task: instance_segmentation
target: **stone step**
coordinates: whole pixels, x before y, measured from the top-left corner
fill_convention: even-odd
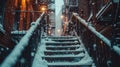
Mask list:
[[[61,46],[46,46],[46,49],[49,50],[74,50],[79,48],[81,46],[79,45],[67,46],[63,46],[65,45]]]
[[[72,39],[52,39],[50,40],[57,41],[61,41],[59,42],[66,41],[77,41],[79,39],[75,38],[70,38]]]
[[[42,36],[42,38],[53,39],[67,39],[78,38],[74,36],[52,36],[54,37],[49,36],[45,37],[47,36]]]
[[[81,58],[82,58],[86,55],[83,53],[81,53],[77,55],[56,55],[44,56],[41,58],[47,60],[47,62],[55,62],[62,61],[60,62],[64,61],[69,62],[67,61],[72,62],[77,62],[81,60]]]
[[[45,58],[73,58],[80,57],[84,57],[85,54],[83,53],[81,53],[77,55],[72,54],[74,55],[52,55],[42,56]]]
[[[81,45],[49,45],[45,47],[57,48],[55,47],[59,48],[63,48],[76,47],[81,47]]]
[[[45,50],[44,53],[46,55],[60,55],[63,54],[61,55],[68,54],[78,54],[82,52],[84,52],[84,50],[82,49],[80,50]]]
[[[74,36],[52,36],[54,37],[49,36],[46,38],[57,39],[66,39],[77,38]]]
[[[45,47],[46,49],[44,51],[44,55],[41,56],[43,60],[46,60],[47,62],[48,67],[91,67],[92,64],[90,64],[86,62],[88,60],[84,58],[87,56],[85,55],[87,55],[84,48],[83,49],[81,45],[80,44],[80,43],[76,37],[72,36],[68,37],[69,36],[61,36],[63,37],[59,36],[61,37],[48,37],[48,40],[46,37]],[[81,61],[82,60],[84,61]]]
[[[53,48],[49,47],[45,49],[50,50],[74,50],[80,48],[78,47],[73,47],[65,48],[67,47],[62,48],[58,47],[60,48],[56,47],[58,48]]]
[[[84,64],[77,62],[59,62],[53,63],[55,62],[51,63],[48,63],[48,67],[92,67],[92,64]]]
[[[57,45],[55,46],[60,45],[74,45],[81,44],[77,41],[73,42],[47,42],[46,43],[45,42],[46,46],[51,45]]]

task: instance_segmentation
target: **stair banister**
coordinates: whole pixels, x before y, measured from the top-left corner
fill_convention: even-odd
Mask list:
[[[43,12],[37,20],[36,20],[34,25],[32,25],[28,31],[23,37],[20,41],[15,47],[12,51],[5,59],[1,65],[0,67],[13,67],[17,61],[18,59],[22,54],[23,50],[25,50],[25,47],[29,46],[28,45],[28,43],[34,32],[37,28],[39,26],[40,22],[42,19],[44,15],[44,14]]]
[[[79,22],[88,29],[95,35],[99,38],[105,43],[106,43],[106,45],[110,47],[112,49],[120,56],[120,48],[117,46],[113,46],[113,48],[109,39],[108,39],[100,33],[97,31],[96,30],[93,26],[89,25],[89,23],[88,23],[83,19],[76,13],[75,14],[74,12],[72,17],[76,17],[74,18],[78,19]]]

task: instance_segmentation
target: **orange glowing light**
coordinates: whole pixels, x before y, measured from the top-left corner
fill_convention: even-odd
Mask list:
[[[41,8],[40,6],[41,11],[45,12],[47,10],[46,6],[42,6]]]
[[[44,7],[40,8],[44,11],[46,10]]]

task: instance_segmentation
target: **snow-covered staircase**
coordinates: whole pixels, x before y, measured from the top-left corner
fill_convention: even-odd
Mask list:
[[[78,38],[77,38],[73,36],[63,36],[59,37],[52,37],[44,38],[43,43],[45,45],[40,46],[40,48],[38,48],[38,51],[35,58],[33,63],[33,67],[39,67],[37,66],[36,66],[36,63],[40,63],[38,64],[37,65],[38,65],[43,67],[92,67],[93,62],[91,58],[88,54],[84,47],[83,46],[79,41]],[[40,60],[41,58],[40,62],[39,61],[37,62],[39,56],[40,58],[41,56]],[[43,59],[43,62],[41,62],[42,61]]]

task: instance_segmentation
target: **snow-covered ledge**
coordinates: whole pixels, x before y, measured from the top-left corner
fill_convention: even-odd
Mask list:
[[[16,30],[17,31],[12,31],[11,34],[26,34],[28,32],[24,30],[22,31],[20,31]]]
[[[0,24],[0,33],[1,31],[4,35],[5,33],[5,31],[2,24]]]
[[[105,44],[106,42],[106,45],[110,47],[110,48],[113,47],[112,48],[119,56],[120,54],[120,47],[116,46],[115,46],[112,47],[111,45],[111,43],[109,39],[108,39],[100,33],[92,26],[83,19],[80,17],[79,16],[77,13],[73,13],[73,14],[72,18],[73,16],[76,17],[79,21],[79,22],[89,29],[89,30],[102,40]]]
[[[15,47],[13,50],[3,62],[0,67],[13,67],[13,66],[17,61],[20,56],[21,56],[22,52],[25,48],[27,45],[28,47],[28,43],[32,35],[38,26],[44,14],[43,12],[40,17],[36,20],[35,24],[30,27],[30,28],[24,36],[20,41]]]

